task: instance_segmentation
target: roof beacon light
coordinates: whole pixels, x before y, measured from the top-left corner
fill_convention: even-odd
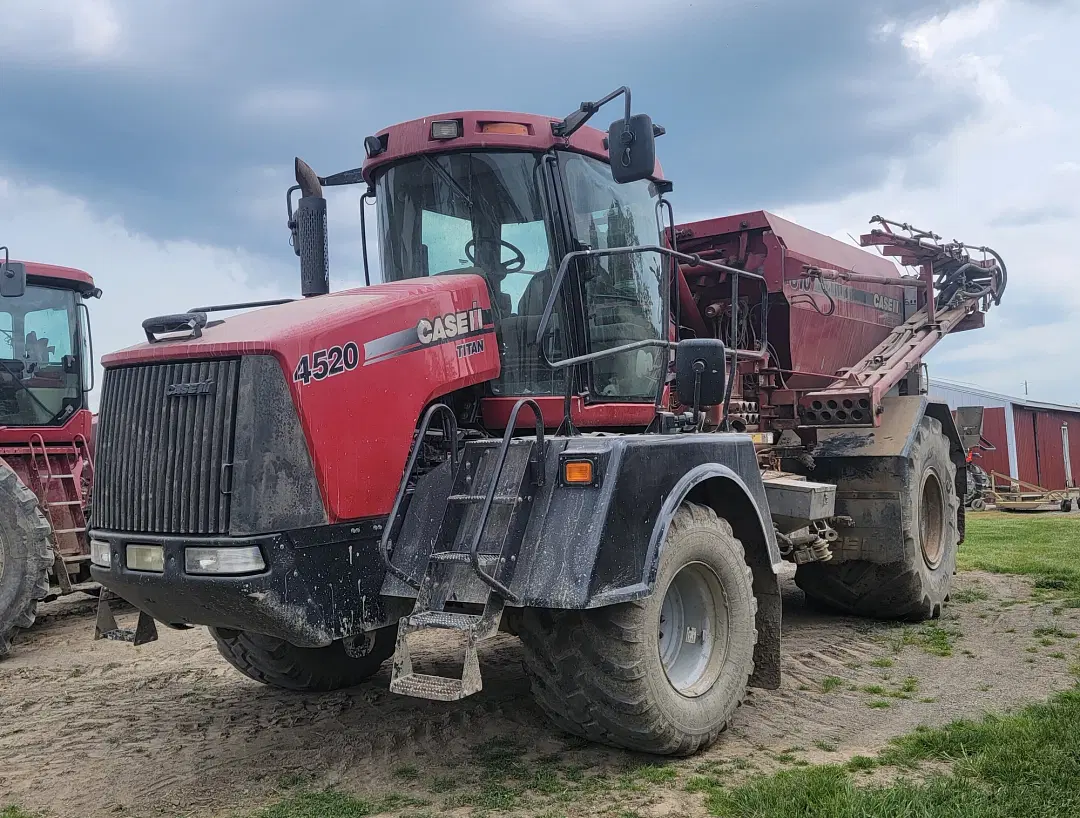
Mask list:
[[[482,124],[481,133],[528,136],[529,132],[527,126],[519,123],[497,122],[490,122]]]
[[[454,139],[461,136],[461,122],[458,120],[442,120],[438,121],[433,121],[431,125],[431,139],[436,140],[441,140]]]

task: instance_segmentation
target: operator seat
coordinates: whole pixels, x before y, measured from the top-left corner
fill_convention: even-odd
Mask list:
[[[533,273],[518,303],[516,314],[503,318],[500,323],[501,341],[504,350],[503,363],[509,377],[504,376],[504,381],[511,381],[515,390],[524,390],[531,393],[548,391],[544,386],[546,368],[541,362],[535,339],[551,288],[552,276],[550,270]],[[553,357],[562,357],[557,350]]]

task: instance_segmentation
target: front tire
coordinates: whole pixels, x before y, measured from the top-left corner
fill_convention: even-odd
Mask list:
[[[301,692],[325,692],[355,686],[376,673],[384,661],[394,653],[396,626],[388,626],[368,634],[373,640],[366,653],[359,655],[360,651],[354,650],[351,657],[341,639],[321,648],[302,648],[278,638],[255,633],[221,628],[209,628],[220,653],[234,668],[255,681],[274,687]]]
[[[48,571],[53,562],[53,553],[50,539],[51,529],[40,509],[37,497],[7,464],[0,460],[0,658],[10,653],[10,638],[14,629],[31,627],[35,622],[38,602],[46,597],[49,591]]]
[[[753,665],[757,605],[743,548],[728,524],[710,508],[686,502],[675,514],[662,549],[653,592],[646,598],[599,609],[576,611],[525,609],[519,634],[525,649],[525,663],[537,703],[559,728],[596,742],[659,755],[689,755],[713,743],[724,730],[744,696]]]
[[[925,416],[916,431],[911,453],[902,474],[895,477],[895,483],[881,488],[900,495],[899,518],[904,529],[904,552],[902,561],[882,564],[865,560],[808,563],[797,567],[795,582],[812,601],[841,612],[863,617],[919,621],[938,617],[950,593],[960,537],[960,505],[955,486],[956,467],[950,457],[950,443],[937,419]]]

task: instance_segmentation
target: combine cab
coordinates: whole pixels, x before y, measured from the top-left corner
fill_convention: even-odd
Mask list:
[[[6,247],[0,249],[0,497],[0,657],[9,652],[11,631],[33,625],[38,602],[55,594],[98,589],[89,576],[90,551],[87,530],[93,469],[93,423],[86,397],[93,385],[92,354],[87,299],[101,296],[91,277],[81,270],[9,260]]]
[[[458,112],[401,123],[366,138],[364,166],[323,178],[298,158],[288,201],[292,245],[300,258],[302,299],[283,304],[211,307],[144,321],[148,342],[106,357],[93,543],[93,577],[140,609],[142,622],[209,626],[226,661],[255,680],[289,689],[326,690],[361,683],[392,656],[391,691],[451,701],[481,690],[481,645],[503,629],[520,636],[536,700],[558,726],[593,740],[653,753],[690,754],[718,738],[748,687],[780,684],[780,566],[790,560],[806,593],[838,610],[876,617],[923,619],[938,615],[949,594],[963,524],[964,450],[948,407],[927,400],[921,358],[948,332],[977,327],[1005,288],[1005,268],[998,257],[878,218],[863,240],[884,255],[843,244],[760,211],[677,226],[655,150],[662,129],[630,109],[630,90],[623,88],[562,118],[488,111]],[[325,187],[361,183],[377,214],[381,265],[369,287],[330,294]],[[425,673],[409,648],[414,634],[434,629],[463,644],[462,673],[451,678]],[[626,111],[605,133],[585,125],[601,106],[623,95]],[[903,276],[890,258],[916,271]]]

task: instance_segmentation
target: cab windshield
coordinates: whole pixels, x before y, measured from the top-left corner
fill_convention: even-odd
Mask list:
[[[36,426],[64,423],[79,406],[82,398],[80,378],[80,354],[76,294],[69,290],[30,285],[22,296],[0,299],[0,426]]]
[[[556,261],[552,257],[552,240],[540,197],[540,156],[521,152],[466,152],[419,157],[389,168],[376,182],[378,208],[382,282],[448,274],[478,274],[489,287],[504,371],[492,389],[503,394],[551,394],[560,387],[536,355],[535,333],[550,291]],[[549,353],[552,359],[561,356],[563,332],[558,315]]]
[[[552,218],[547,218],[540,186],[545,173],[540,155],[523,152],[462,152],[417,157],[391,167],[376,181],[382,281],[464,273],[481,275],[489,287],[502,364],[500,378],[491,385],[496,395],[561,395],[566,379],[545,365],[534,342],[560,260],[553,257]],[[589,257],[575,266],[584,307],[584,352],[595,352],[665,336],[662,256],[645,251],[629,255]],[[560,152],[560,168],[569,202],[563,202],[575,247],[598,249],[660,244],[657,210],[658,190],[651,180],[616,185],[606,163],[577,153]],[[666,355],[657,349],[637,349],[593,362],[589,368],[589,390],[594,401],[652,402]],[[547,358],[553,361],[569,357],[567,326],[560,298],[545,339]]]

